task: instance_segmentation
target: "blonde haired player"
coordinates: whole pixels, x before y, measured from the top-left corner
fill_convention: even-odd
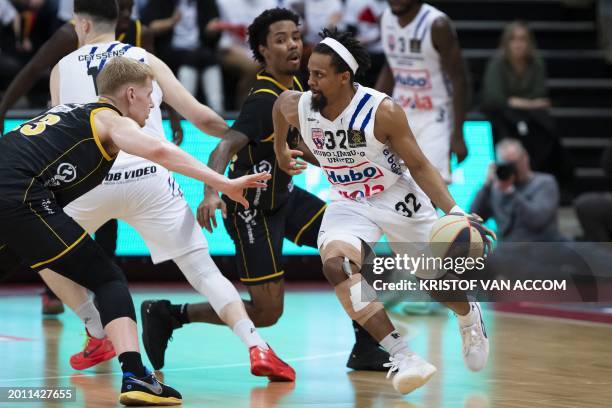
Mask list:
[[[323,30],[324,39],[315,47],[308,63],[310,92],[287,91],[281,94],[274,106],[275,148],[280,167],[290,174],[299,174],[305,166],[294,158],[302,152],[290,150],[284,137],[290,125],[299,129],[307,146],[317,159],[331,184],[332,198],[323,219],[318,242],[325,276],[335,288],[336,294],[349,316],[365,328],[390,353],[389,374],[396,372],[392,383],[400,393],[408,393],[426,383],[437,369],[409,350],[406,343],[394,327],[372,289],[363,289],[369,285],[360,275],[362,261],[361,242],[377,242],[384,233],[391,243],[427,242],[430,230],[437,217],[431,203],[432,199],[444,212],[463,212],[451,197],[441,176],[421,152],[409,127],[403,110],[384,94],[353,82],[356,73],[369,67],[369,56],[362,46],[348,33]],[[479,304],[465,301],[444,303],[457,314],[463,343],[463,357],[468,367],[475,372],[482,369],[487,362],[489,347]],[[358,289],[361,284],[361,296],[353,294]]]
[[[144,239],[150,251],[154,264],[172,259],[193,287],[208,299],[216,313],[240,338],[249,350],[252,374],[267,376],[272,380],[292,381],[296,378],[293,369],[278,358],[256,330],[235,287],[223,276],[210,256],[205,238],[178,186],[167,169],[148,160],[121,152],[104,182],[93,190],[69,204],[63,210],[91,234],[111,218],[122,219],[135,228]],[[99,84],[96,80],[98,75],[113,58],[122,57],[141,62],[150,66],[155,78],[152,84],[152,109],[144,125],[144,132],[157,137],[163,135],[160,105],[162,99],[204,132],[220,137],[228,128],[224,120],[189,94],[163,62],[143,49],[115,41],[114,36],[118,4],[104,0],[75,0],[75,28],[82,47],[63,58],[53,70],[51,76],[51,89],[52,103],[87,103],[98,99]],[[83,351],[72,356],[70,362],[74,369],[84,369],[113,357],[115,353],[113,346],[103,333],[98,312],[83,288],[68,290],[60,283],[45,279],[53,291],[59,295],[63,290],[69,300],[68,304],[84,322],[88,333],[88,341]],[[239,201],[245,206],[249,205],[243,197]]]

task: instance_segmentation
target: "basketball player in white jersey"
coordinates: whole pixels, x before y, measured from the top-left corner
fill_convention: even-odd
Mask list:
[[[397,371],[392,383],[400,393],[408,393],[426,383],[436,370],[434,366],[408,350],[408,346],[394,327],[372,289],[360,274],[362,262],[362,242],[377,242],[384,233],[395,252],[402,251],[395,243],[427,243],[430,230],[437,217],[431,201],[435,202],[445,212],[464,213],[455,203],[439,173],[423,154],[415,141],[402,108],[382,93],[353,82],[356,72],[369,68],[369,56],[362,46],[348,33],[323,30],[323,40],[315,47],[308,64],[310,92],[287,91],[281,94],[274,106],[275,149],[280,167],[291,175],[300,173],[306,165],[294,159],[300,152],[289,149],[284,136],[289,126],[298,127],[306,145],[318,160],[330,183],[332,200],[323,218],[318,241],[324,272],[349,316],[367,330],[390,354],[389,373]],[[445,302],[457,314],[463,345],[463,357],[468,367],[476,372],[486,365],[489,347],[478,302],[466,302]]]
[[[450,152],[456,153],[458,162],[463,161],[467,155],[467,149],[464,141],[463,126],[467,107],[468,91],[468,83],[460,48],[456,35],[449,19],[445,14],[420,0],[388,0],[389,5],[381,19],[381,37],[387,64],[381,71],[375,88],[392,96],[394,100],[406,113],[410,127],[421,149],[430,162],[437,168],[446,182],[451,183],[450,162]]]
[[[144,239],[151,253],[153,262],[157,263],[172,259],[197,291],[206,297],[219,316],[241,339],[249,349],[252,374],[267,376],[272,380],[292,381],[296,378],[293,369],[279,359],[259,335],[247,314],[237,290],[221,273],[208,253],[207,243],[178,186],[167,169],[139,157],[120,153],[103,184],[63,208],[65,212],[91,234],[111,218],[122,219],[135,228]],[[189,94],[163,62],[143,49],[115,41],[116,9],[109,14],[109,8],[116,7],[115,1],[101,0],[75,0],[75,28],[82,47],[62,59],[52,70],[50,83],[53,106],[60,103],[85,103],[98,100],[95,77],[113,57],[120,56],[140,61],[149,65],[155,74],[152,97],[153,107],[143,130],[151,135],[160,137],[164,134],[159,106],[163,100],[203,131],[219,137],[228,129],[223,119]],[[104,335],[98,313],[84,288],[70,290],[71,307],[83,320],[88,331],[88,342],[84,351],[71,357],[71,365],[77,369],[84,369],[114,356],[114,349]],[[58,282],[47,282],[55,292]],[[64,286],[57,290],[67,292]]]

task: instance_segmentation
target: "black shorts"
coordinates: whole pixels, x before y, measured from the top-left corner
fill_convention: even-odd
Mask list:
[[[38,271],[47,268],[52,268],[53,263],[74,249],[78,244],[86,239],[91,239],[88,235],[74,220],[64,213],[51,192],[35,182],[28,191],[28,198],[26,202],[21,202],[20,200],[0,198],[0,249],[6,254],[10,254],[11,258],[18,257],[28,266]],[[14,197],[15,195],[5,189],[0,189],[0,197]]]
[[[285,274],[281,260],[283,241],[285,237],[300,246],[317,247],[317,237],[326,204],[319,198],[295,186],[286,203],[275,210],[262,210],[255,208],[244,210],[241,206],[234,203],[228,203],[228,214],[224,222],[226,228],[235,243],[237,265],[241,281],[246,285],[258,285],[277,280],[282,279]]]

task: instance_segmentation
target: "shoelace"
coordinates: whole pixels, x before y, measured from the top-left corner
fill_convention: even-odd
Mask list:
[[[482,338],[478,330],[478,323],[461,329],[462,337],[467,341],[464,341],[464,349],[463,351],[465,355],[471,346],[478,346],[482,343]]]
[[[393,372],[399,371],[399,366],[402,361],[407,358],[411,358],[409,357],[412,356],[412,353],[408,353],[410,354],[403,355],[399,358],[391,356],[389,358],[389,362],[383,364],[383,367],[387,368],[388,366],[389,370],[386,376],[387,380],[389,378]]]

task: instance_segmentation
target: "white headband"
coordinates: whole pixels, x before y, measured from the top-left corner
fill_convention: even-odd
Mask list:
[[[348,49],[335,39],[329,37],[325,37],[320,43],[325,44],[330,47],[334,51],[345,61],[355,75],[359,65],[356,60],[353,56]]]

